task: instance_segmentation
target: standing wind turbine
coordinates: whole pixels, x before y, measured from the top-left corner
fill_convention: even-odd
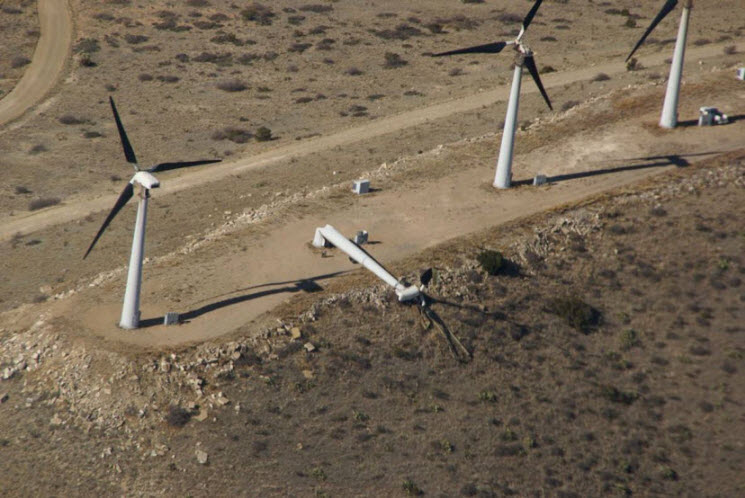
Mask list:
[[[134,194],[135,183],[139,188],[139,200],[127,281],[120,323],[120,327],[127,329],[133,329],[138,327],[140,314],[139,305],[142,271],[147,207],[151,189],[160,187],[159,181],[152,173],[180,168],[220,162],[220,160],[204,160],[188,162],[179,162],[161,163],[145,171],[139,167],[134,151],[130,143],[112,98],[109,99],[127,162],[133,165],[135,173],[120,195],[83,257],[86,258],[108,225]]]
[[[512,41],[497,42],[435,54],[434,57],[464,54],[479,53],[494,54],[499,53],[508,46],[512,45],[517,53],[515,64],[513,80],[507,110],[494,184],[498,188],[509,188],[511,183],[511,171],[514,147],[514,141],[516,126],[523,66],[527,68],[549,108],[553,110],[550,100],[541,82],[532,51],[522,41],[523,36],[536,14],[543,0],[537,0],[523,21],[521,29],[516,39]]]
[[[685,0],[673,57],[671,67],[666,94],[660,121],[660,126],[666,128],[675,128],[677,124],[679,95],[684,58],[690,12],[693,5],[693,0]],[[626,61],[630,59],[658,24],[676,7],[678,0],[666,0],[664,5],[633,49]]]

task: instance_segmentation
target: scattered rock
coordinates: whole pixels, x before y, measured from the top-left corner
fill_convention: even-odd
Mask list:
[[[4,393],[0,395],[0,404],[4,403],[5,402],[9,399],[9,395],[6,393]]]
[[[50,421],[50,425],[55,426],[59,426],[63,424],[63,420],[60,418],[58,414],[55,414]]]
[[[291,338],[294,340],[300,339],[302,336],[302,332],[299,327],[293,327],[290,331]]]
[[[198,463],[202,465],[206,465],[208,461],[208,453],[200,449],[197,449],[195,453]]]
[[[307,353],[315,352],[317,350],[316,346],[309,342],[307,342],[303,346]]]
[[[200,410],[198,414],[193,417],[193,419],[199,422],[201,422],[205,421],[208,417],[208,413],[207,409],[203,407],[204,408],[200,408]]]
[[[309,370],[303,370],[302,372],[304,377],[309,380],[314,378],[314,374],[313,371]]]
[[[216,396],[215,397],[215,402],[220,406],[224,406],[230,403],[230,401],[222,392],[218,392]]]

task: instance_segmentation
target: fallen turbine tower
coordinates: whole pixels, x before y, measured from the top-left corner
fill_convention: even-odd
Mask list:
[[[344,252],[352,259],[363,266],[393,288],[401,302],[417,300],[420,296],[420,289],[413,285],[408,285],[401,280],[397,279],[368,253],[358,245],[348,239],[335,228],[332,225],[328,224],[324,227],[317,228],[313,243],[317,247],[323,247],[329,244],[338,248]]]

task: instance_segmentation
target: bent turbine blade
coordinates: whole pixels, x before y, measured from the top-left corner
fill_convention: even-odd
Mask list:
[[[113,112],[117,127],[120,137],[121,142],[125,155],[127,162],[137,165],[137,161],[135,153],[127,136],[126,132],[118,114],[113,98],[109,97],[110,104]]]
[[[492,43],[481,45],[460,49],[434,54],[431,56],[436,57],[462,54],[477,53],[486,53],[495,54],[500,52],[510,43],[506,42],[495,42]]]
[[[127,185],[120,195],[111,211],[107,217],[84,255],[83,259],[85,259],[91,251],[98,240],[104,231],[113,219],[133,195],[134,189],[132,182],[127,184]]]
[[[161,163],[149,169],[148,172],[158,172],[171,170],[181,168],[190,167],[221,162],[221,159],[213,159],[211,160],[202,160],[186,162],[175,162]]]
[[[638,49],[644,42],[648,36],[661,21],[676,7],[678,0],[666,0],[666,2],[662,8],[633,49],[625,61],[629,61],[634,54]]]
[[[549,98],[541,81],[534,59],[532,55],[524,57],[524,64],[527,68],[536,84],[540,92],[547,104],[549,109],[553,110],[553,108]]]
[[[537,11],[541,4],[543,0],[537,0],[529,12],[524,19],[522,24],[523,28],[523,32],[527,30],[528,27],[531,23],[537,12]]]

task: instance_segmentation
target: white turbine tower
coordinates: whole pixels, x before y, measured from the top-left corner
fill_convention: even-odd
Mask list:
[[[516,39],[511,41],[497,42],[435,54],[434,57],[476,53],[498,54],[505,48],[512,45],[517,53],[513,78],[504,126],[500,151],[495,178],[493,185],[498,188],[509,188],[511,183],[511,172],[521,84],[523,67],[527,68],[548,106],[552,110],[551,102],[541,82],[532,51],[522,41],[523,36],[536,14],[543,0],[537,0],[523,21],[521,29]]]
[[[86,258],[108,225],[134,194],[135,183],[138,187],[139,203],[137,213],[123,306],[119,326],[125,329],[134,329],[138,327],[140,315],[139,307],[144,247],[147,206],[151,189],[160,187],[159,181],[151,173],[218,162],[221,160],[204,160],[188,162],[180,162],[162,163],[146,170],[140,169],[133,149],[127,136],[112,98],[109,98],[126,159],[130,163],[134,166],[135,174],[120,195],[83,257]]]
[[[678,120],[678,106],[681,81],[690,13],[693,5],[693,0],[685,0],[673,57],[659,126],[666,128],[675,128]],[[644,42],[648,36],[661,21],[676,7],[678,0],[666,0],[664,5],[638,42],[626,60],[630,60],[636,51]]]

